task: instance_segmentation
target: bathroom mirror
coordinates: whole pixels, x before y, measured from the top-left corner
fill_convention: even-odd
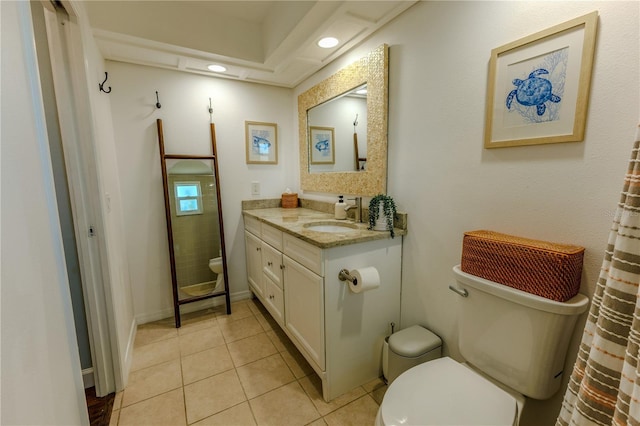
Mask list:
[[[388,46],[383,44],[366,56],[337,72],[300,95],[298,102],[301,186],[302,190],[339,194],[355,194],[369,196],[386,192],[387,158],[388,71]],[[323,164],[319,167],[311,163],[313,158],[311,147],[320,141],[312,141],[310,127],[317,126],[310,121],[309,114],[313,117],[315,108],[332,100],[344,98],[355,89],[365,85],[367,89],[366,102],[366,117],[358,117],[356,131],[358,142],[359,152],[361,158],[366,158],[366,161],[359,162],[357,171],[354,157],[355,145],[351,139],[349,165],[340,169],[328,167],[332,164]],[[330,118],[333,123],[345,123],[353,129],[355,114],[340,112],[349,115]],[[338,155],[341,148],[335,140],[335,162],[339,162]],[[323,127],[336,127],[329,124]]]
[[[231,313],[230,304],[219,177],[218,173],[214,125],[210,123],[211,133],[212,155],[194,156],[165,153],[162,120],[158,119],[157,122],[162,172],[173,298],[176,328],[181,327],[180,306],[186,304],[221,296],[225,298],[227,315]]]

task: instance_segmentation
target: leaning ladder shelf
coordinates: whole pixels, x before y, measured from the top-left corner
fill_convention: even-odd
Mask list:
[[[210,128],[212,155],[195,155],[169,154],[165,153],[162,119],[157,119],[157,126],[162,172],[167,230],[171,270],[172,290],[174,305],[174,312],[176,328],[180,328],[181,324],[180,310],[180,306],[186,304],[212,298],[224,296],[226,305],[226,311],[227,315],[231,314],[231,308],[229,290],[223,222],[223,218],[221,205],[220,184],[218,168],[217,154],[215,132],[215,127],[214,123],[210,123]],[[179,299],[179,297],[173,237],[173,231],[171,221],[170,199],[169,192],[168,177],[166,163],[166,159],[178,159],[211,160],[213,164],[213,170],[216,181],[215,187],[218,206],[218,217],[220,232],[220,242],[223,262],[224,288],[224,292],[219,292]]]

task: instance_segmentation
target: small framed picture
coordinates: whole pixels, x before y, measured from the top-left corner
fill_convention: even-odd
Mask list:
[[[246,164],[277,164],[278,160],[277,155],[277,124],[261,122],[245,121],[246,143]]]
[[[598,17],[596,11],[492,50],[489,68],[484,146],[490,148],[582,141],[584,136]]]
[[[310,164],[335,164],[334,139],[334,128],[330,127],[325,127],[309,126]]]

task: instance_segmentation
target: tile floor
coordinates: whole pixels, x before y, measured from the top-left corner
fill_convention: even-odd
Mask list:
[[[322,399],[320,380],[302,356],[258,301],[254,299],[232,302],[232,314],[227,316],[221,307],[182,316],[182,328],[176,329],[172,318],[138,326],[128,385],[124,391],[117,394],[111,418],[111,425],[275,425],[279,426],[288,425],[373,425],[377,409],[387,388],[379,378],[327,403]]]

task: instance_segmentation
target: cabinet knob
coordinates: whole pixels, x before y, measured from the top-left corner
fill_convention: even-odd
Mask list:
[[[260,251],[262,249],[260,247],[256,247],[256,251]]]
[[[285,268],[285,265],[284,264],[280,264],[280,268],[281,270]]]
[[[272,266],[273,264],[274,263],[270,261],[266,262],[268,263],[268,266]]]

